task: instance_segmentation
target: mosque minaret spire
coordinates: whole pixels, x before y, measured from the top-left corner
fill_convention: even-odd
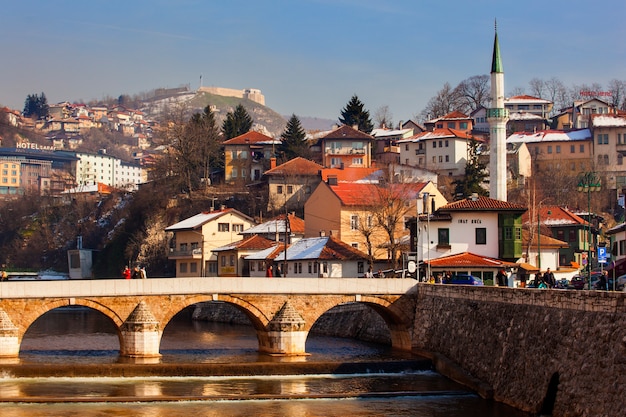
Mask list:
[[[504,105],[504,75],[501,57],[496,22],[491,69],[491,108],[487,109],[487,115],[490,131],[490,160],[489,164],[490,180],[490,197],[502,201],[507,201],[506,132],[506,127],[509,115],[507,110]]]

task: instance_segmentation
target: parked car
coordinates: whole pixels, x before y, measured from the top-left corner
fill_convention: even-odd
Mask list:
[[[623,291],[625,286],[626,286],[626,274],[619,276],[616,280],[616,289],[619,291]]]
[[[451,284],[472,285],[480,285],[480,286],[484,285],[481,279],[468,274],[458,274],[452,276],[449,281],[445,281],[446,284]]]
[[[569,288],[577,290],[581,290],[585,288],[586,281],[585,278],[579,275],[575,275],[577,276],[572,277],[569,282],[568,287]]]

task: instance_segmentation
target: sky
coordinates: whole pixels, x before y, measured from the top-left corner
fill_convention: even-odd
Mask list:
[[[386,105],[395,123],[415,118],[447,81],[453,87],[466,78],[490,72],[496,18],[507,92],[519,87],[528,89],[530,79],[558,77],[567,86],[597,83],[605,87],[611,79],[626,80],[626,1],[608,0],[598,3],[579,0],[526,0],[522,1],[460,0],[255,0],[119,0],[78,2],[38,0],[0,0],[0,104],[22,111],[27,95],[45,93],[49,104],[66,101],[82,102],[187,85],[195,91],[201,85],[239,89],[256,88],[263,92],[267,106],[284,115],[336,119],[353,95],[357,95],[371,115]]]

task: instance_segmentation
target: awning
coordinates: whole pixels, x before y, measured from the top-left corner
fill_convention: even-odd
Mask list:
[[[626,274],[626,258],[622,258],[614,262],[610,262],[605,269],[608,271],[615,271],[615,277],[620,276]]]
[[[539,272],[539,268],[530,264],[526,263],[518,263],[518,268],[523,269],[527,272]]]

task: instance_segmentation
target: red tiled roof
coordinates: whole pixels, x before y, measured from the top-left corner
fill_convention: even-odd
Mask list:
[[[439,208],[438,212],[467,211],[513,211],[524,212],[528,209],[521,205],[511,203],[504,201],[498,200],[483,196],[479,196],[475,199],[470,197],[465,199],[453,202]]]
[[[415,199],[417,194],[423,190],[427,183],[420,183],[392,184],[387,187],[382,187],[376,184],[343,182],[336,185],[331,185],[330,188],[345,206],[369,206],[379,204],[381,200],[389,196],[394,199],[403,200],[410,200]]]
[[[470,117],[458,111],[453,111],[440,118],[437,120],[457,119],[469,119]]]
[[[536,97],[528,95],[517,95],[509,98],[509,100],[543,100],[543,99]]]
[[[305,221],[294,214],[288,214],[289,224],[289,230],[293,233],[304,234],[305,228]],[[277,216],[275,220],[284,220],[285,216],[286,215],[282,214]]]
[[[357,181],[371,176],[381,170],[378,168],[370,168],[352,167],[348,167],[343,169],[337,168],[323,168],[321,171],[321,177],[323,181],[327,181],[329,176],[336,177],[338,181],[351,182]]]
[[[323,166],[302,157],[297,157],[265,172],[264,175],[273,175],[280,176],[297,174],[298,175],[303,175],[314,176],[319,175],[320,170],[322,170]]]
[[[458,254],[442,257],[428,261],[425,261],[426,265],[430,263],[430,267],[452,268],[450,269],[459,268],[466,268],[471,267],[482,268],[487,267],[500,268],[509,266],[511,267],[517,264],[493,258],[487,257],[468,252],[464,252]]]
[[[564,208],[557,206],[543,206],[538,209],[541,223],[545,225],[552,226],[582,225],[586,226],[590,224],[586,220]],[[523,223],[531,223],[529,211],[522,216]],[[535,210],[533,210],[533,216],[537,215]],[[536,218],[531,221],[536,221]]]
[[[329,236],[328,240],[320,255],[319,259],[324,260],[338,259],[349,260],[368,259],[368,255],[353,247],[345,243],[333,236]]]
[[[255,131],[250,131],[241,135],[223,142],[224,145],[231,145],[252,144],[262,142],[281,141],[270,137]]]
[[[478,142],[484,142],[484,139],[476,136],[473,136],[467,132],[449,128],[436,128],[431,131],[427,131],[421,132],[415,135],[408,138],[397,141],[400,143],[413,141],[418,140],[438,139],[453,138],[469,139],[473,139]]]
[[[541,234],[539,242],[541,248],[565,248],[569,247],[569,243]],[[532,248],[537,248],[538,239],[537,233],[534,233],[531,242],[530,233],[526,230],[522,230],[522,244],[525,248],[530,243]]]
[[[322,138],[323,140],[332,139],[362,139],[375,140],[372,136],[346,125],[342,125],[342,126],[332,131]]]
[[[277,243],[258,235],[254,235],[241,241],[237,242],[236,248],[242,250],[260,250],[269,248],[275,245]]]

